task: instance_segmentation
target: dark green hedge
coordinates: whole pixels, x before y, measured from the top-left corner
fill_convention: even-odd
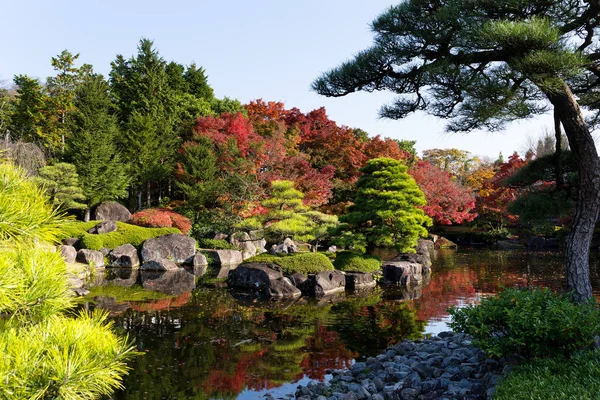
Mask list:
[[[289,255],[276,256],[264,253],[244,261],[247,263],[252,262],[260,262],[273,263],[281,266],[285,274],[290,274],[298,272],[303,274],[316,273],[335,269],[328,257],[320,253],[297,253]]]

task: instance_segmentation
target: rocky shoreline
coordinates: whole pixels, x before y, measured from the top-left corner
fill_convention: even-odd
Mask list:
[[[361,400],[365,399],[380,400],[415,400],[490,399],[503,375],[510,371],[512,364],[506,359],[499,360],[488,358],[485,353],[471,344],[471,339],[467,334],[448,332],[443,332],[438,335],[421,341],[404,341],[383,351],[379,356],[367,358],[366,362],[356,362],[350,369],[330,371],[334,378],[326,383],[313,381],[306,386],[299,386],[294,397],[300,400]]]

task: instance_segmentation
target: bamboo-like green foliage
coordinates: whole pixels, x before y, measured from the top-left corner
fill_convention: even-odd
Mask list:
[[[37,324],[0,330],[0,351],[3,355],[0,361],[0,399],[55,399],[74,400],[97,399],[104,395],[110,395],[114,389],[121,386],[121,377],[129,369],[123,361],[130,357],[132,352],[125,339],[113,334],[112,323],[106,322],[106,315],[99,312],[89,314],[83,312],[75,318],[70,318],[60,315],[55,315]]]
[[[44,242],[54,242],[60,231],[59,227],[60,219],[58,215],[48,204],[44,191],[28,178],[24,171],[16,168],[7,162],[0,160],[0,243],[7,241],[31,241],[36,240]]]
[[[357,193],[353,205],[349,206],[348,213],[340,218],[343,225],[339,241],[345,245],[360,250],[368,250],[377,246],[397,248],[401,252],[413,252],[419,238],[427,235],[426,226],[431,225],[432,221],[418,206],[425,205],[426,201],[423,193],[414,180],[407,172],[407,167],[400,161],[388,158],[377,158],[369,161],[361,170],[364,174],[356,184]]]
[[[43,192],[24,172],[6,161],[0,161],[0,352],[0,398],[10,400],[35,399],[55,399],[72,400],[95,399],[111,394],[113,390],[121,385],[121,376],[129,370],[126,363],[134,354],[128,340],[114,334],[111,324],[106,322],[106,314],[83,312],[75,318],[66,316],[64,312],[73,304],[70,296],[65,263],[60,254],[49,245],[60,235],[60,217],[55,213]]]

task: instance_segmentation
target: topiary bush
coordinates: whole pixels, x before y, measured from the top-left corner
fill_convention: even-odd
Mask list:
[[[139,226],[154,228],[166,228],[173,227],[178,229],[185,235],[189,234],[192,227],[190,219],[178,213],[168,209],[162,208],[157,208],[155,209],[147,209],[137,212],[132,215],[130,223]]]
[[[520,289],[507,289],[496,296],[483,299],[480,305],[470,305],[463,308],[454,307],[449,310],[452,318],[450,325],[453,330],[467,333],[473,336],[476,345],[491,355],[500,357],[516,354],[527,357],[545,356],[556,354],[568,355],[577,350],[590,347],[595,341],[595,337],[600,331],[600,312],[595,303],[576,304],[565,295],[556,295],[547,289],[524,290]]]
[[[266,253],[262,253],[245,261],[245,263],[254,262],[274,263],[280,266],[285,274],[290,274],[298,272],[305,274],[316,273],[330,270],[334,270],[334,266],[326,255],[319,253],[299,253],[287,255],[271,255]]]
[[[124,244],[131,244],[134,246],[141,246],[143,242],[149,239],[175,233],[182,233],[176,228],[146,228],[121,222],[117,222],[117,231],[109,233],[99,234],[90,234],[86,232],[101,221],[80,222],[78,221],[65,222],[61,227],[65,232],[59,236],[61,240],[70,237],[79,238],[82,247],[93,250],[99,250],[103,248],[113,249]]]
[[[381,270],[382,262],[380,258],[376,256],[347,251],[343,251],[336,254],[335,260],[333,264],[336,269],[349,272],[363,272],[368,273]]]
[[[237,249],[237,248],[225,240],[219,239],[209,239],[203,238],[197,240],[197,244],[199,248],[208,249],[224,250],[228,250]]]

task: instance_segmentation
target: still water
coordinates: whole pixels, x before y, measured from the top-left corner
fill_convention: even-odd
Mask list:
[[[275,397],[294,392],[298,383],[305,384],[311,379],[327,380],[327,370],[346,367],[355,361],[377,354],[386,347],[403,339],[419,339],[425,335],[447,330],[448,308],[472,303],[505,287],[520,286],[544,286],[561,291],[563,281],[562,256],[557,253],[475,250],[443,250],[437,252],[430,281],[422,287],[409,290],[393,287],[380,287],[365,293],[356,293],[319,301],[301,299],[292,303],[263,303],[235,296],[225,288],[210,287],[200,284],[197,289],[174,296],[157,296],[152,300],[139,300],[141,289],[131,288],[113,298],[100,296],[95,290],[95,306],[109,310],[116,327],[134,339],[141,354],[131,365],[132,369],[124,381],[125,389],[115,394],[114,399],[257,399],[270,392]],[[593,262],[592,277],[594,286],[599,287],[597,262]]]

